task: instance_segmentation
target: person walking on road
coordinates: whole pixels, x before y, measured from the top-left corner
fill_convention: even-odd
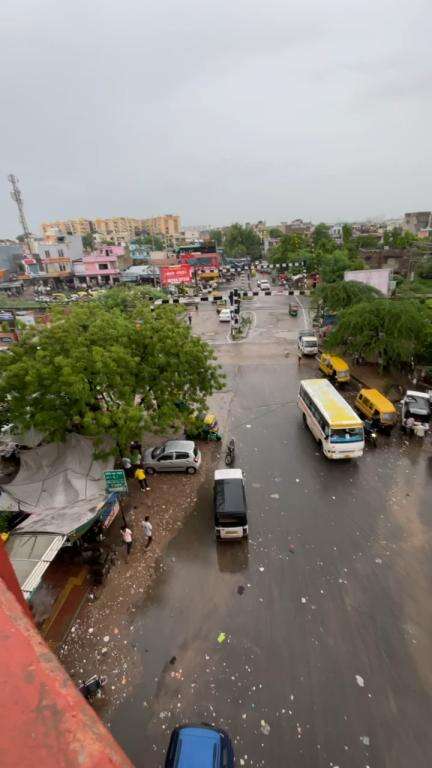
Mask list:
[[[189,326],[193,325],[192,324],[192,313],[190,312],[188,312],[188,318]]]
[[[145,471],[142,466],[140,466],[136,468],[135,473],[135,479],[137,479],[140,485],[141,490],[144,491],[149,491],[150,489],[146,478],[146,474]]]
[[[126,549],[126,556],[125,558],[127,563],[132,545],[132,531],[126,526],[128,525],[123,525],[121,529],[122,540],[125,545]]]
[[[142,523],[143,527],[144,535],[146,539],[145,549],[147,549],[150,545],[152,541],[152,525],[150,521],[149,516],[145,516],[144,520]]]

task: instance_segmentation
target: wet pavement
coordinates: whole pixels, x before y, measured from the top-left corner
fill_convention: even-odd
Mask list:
[[[200,485],[196,506],[166,551],[160,576],[130,617],[130,641],[141,653],[142,675],[137,677],[132,695],[113,712],[103,712],[115,736],[137,767],[162,767],[171,729],[178,722],[203,721],[223,726],[233,738],[238,765],[275,767],[398,768],[430,766],[432,749],[432,603],[431,526],[428,488],[432,470],[431,445],[404,441],[398,431],[356,462],[340,463],[323,459],[310,432],[304,428],[296,404],[299,378],[316,374],[315,362],[298,365],[293,344],[296,328],[304,326],[304,318],[290,319],[287,315],[288,297],[261,297],[250,306],[255,315],[253,330],[246,342],[230,345],[211,308],[200,309],[200,317],[192,321],[215,346],[226,371],[231,396],[227,435],[237,438],[237,465],[244,469],[249,507],[250,542],[216,544],[212,530],[211,481]]]

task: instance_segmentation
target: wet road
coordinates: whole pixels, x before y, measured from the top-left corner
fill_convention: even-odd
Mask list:
[[[298,367],[295,354],[284,357],[304,319],[287,318],[287,298],[271,296],[254,301],[255,324],[249,340],[241,344],[229,344],[210,307],[195,321],[218,351],[226,372],[231,396],[227,434],[237,437],[238,464],[245,472],[249,506],[250,542],[216,545],[212,532],[211,483],[202,484],[198,505],[164,556],[164,569],[150,596],[131,618],[131,641],[142,650],[142,680],[137,680],[135,695],[118,709],[111,718],[111,729],[136,766],[150,768],[162,766],[171,728],[178,722],[205,721],[225,726],[234,740],[238,765],[275,767],[398,768],[430,766],[432,750],[432,641],[430,484],[432,463],[430,446],[403,443],[399,431],[355,463],[328,462],[320,455],[310,432],[304,429],[296,404],[299,377],[314,374],[314,363]],[[224,643],[217,642],[220,632],[227,633]]]

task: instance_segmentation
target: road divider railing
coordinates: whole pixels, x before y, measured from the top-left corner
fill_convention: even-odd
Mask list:
[[[157,299],[153,302],[153,306],[158,306],[168,304],[193,305],[197,303],[214,303],[227,297],[222,294],[215,294],[211,295],[203,294],[193,297],[169,297],[161,299]],[[310,290],[269,290],[261,291],[257,290],[251,291],[245,291],[237,289],[233,291],[234,298],[246,299],[261,296],[310,296]]]

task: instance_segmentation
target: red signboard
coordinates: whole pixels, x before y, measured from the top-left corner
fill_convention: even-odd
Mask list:
[[[177,265],[179,266],[163,267],[160,268],[160,277],[162,285],[173,284],[188,283],[192,282],[193,274],[193,267],[188,265]]]

